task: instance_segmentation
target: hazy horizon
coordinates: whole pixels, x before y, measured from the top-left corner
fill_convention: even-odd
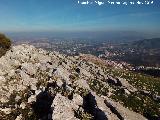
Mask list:
[[[13,41],[21,41],[25,40],[26,41],[41,40],[45,39],[50,41],[54,41],[55,39],[64,40],[81,40],[79,41],[87,40],[85,41],[90,40],[94,42],[98,41],[101,42],[110,42],[115,43],[128,42],[140,40],[154,38],[160,38],[160,34],[157,35],[153,34],[149,33],[151,34],[141,32],[131,31],[96,31],[86,31],[76,32],[78,31],[72,32],[67,31],[60,32],[46,31],[44,32],[5,32],[6,35]]]

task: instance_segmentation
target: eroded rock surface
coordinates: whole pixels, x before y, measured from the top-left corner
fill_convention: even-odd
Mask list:
[[[33,46],[29,45],[20,45],[18,46],[13,46],[11,50],[6,53],[6,55],[0,58],[0,120],[7,120],[9,119],[14,120],[33,119],[50,120],[73,120],[86,119],[109,120],[114,120],[123,119],[134,120],[138,119],[141,120],[145,119],[143,116],[128,109],[124,107],[119,103],[113,101],[109,101],[111,94],[114,94],[115,88],[109,85],[111,84],[120,87],[127,90],[126,93],[131,94],[129,93],[138,91],[124,79],[120,78],[109,77],[109,75],[106,75],[105,69],[94,63],[99,61],[87,61],[81,56],[71,57],[54,52],[49,52],[42,49],[37,49]]]
[[[123,107],[122,105],[118,103],[108,99],[109,100],[105,100],[106,105],[109,107],[112,112],[116,114],[119,119],[134,120],[140,120],[138,119],[142,120],[146,120],[146,118],[132,111],[128,110],[128,109]]]

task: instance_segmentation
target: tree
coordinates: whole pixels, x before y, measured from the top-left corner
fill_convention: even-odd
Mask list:
[[[6,50],[10,48],[11,44],[11,40],[4,35],[5,34],[0,34],[0,48],[1,48]]]
[[[4,55],[5,55],[5,54],[7,51],[7,49],[8,51],[11,46],[11,40],[4,35],[5,34],[0,34],[0,57]]]

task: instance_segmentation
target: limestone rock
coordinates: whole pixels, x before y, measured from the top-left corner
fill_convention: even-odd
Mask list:
[[[72,101],[77,105],[83,105],[83,99],[80,95],[76,94],[73,95],[73,100]]]
[[[111,109],[111,111],[117,115],[119,119],[134,120],[147,120],[145,117],[139,114],[129,110],[130,109],[128,109],[124,107],[120,104],[109,99],[107,100],[105,100],[105,104]]]
[[[100,60],[96,57],[88,55],[76,56],[71,56],[63,55],[57,52],[48,52],[42,49],[38,49],[31,45],[19,45],[17,46],[13,46],[5,55],[0,58],[0,112],[4,113],[11,116],[12,109],[20,112],[15,114],[18,115],[15,120],[23,120],[26,114],[27,113],[23,114],[23,110],[28,111],[32,109],[37,116],[41,120],[45,119],[62,120],[76,120],[81,119],[89,115],[95,119],[100,120],[116,120],[120,119],[135,120],[141,120],[146,119],[141,115],[130,110],[124,107],[120,104],[111,100],[107,97],[112,97],[115,91],[120,88],[124,90],[125,94],[129,95],[133,92],[139,91],[131,85],[129,83],[126,79],[111,75],[108,75],[105,66],[101,67],[101,65],[116,66],[120,68],[121,64],[117,64],[113,62],[102,60],[100,64],[96,64]],[[157,93],[157,96],[152,96],[154,100],[159,100],[160,98]],[[74,113],[78,111],[77,116]],[[28,115],[33,113],[28,112]]]
[[[0,108],[0,111],[2,111],[6,114],[10,114],[11,112],[11,108],[3,108],[5,109]]]
[[[28,103],[36,102],[36,96],[35,95],[31,95],[28,99]]]
[[[26,105],[23,101],[20,105],[20,108],[25,109]]]
[[[62,80],[58,79],[56,82],[59,87],[62,87],[63,83]]]
[[[15,98],[15,102],[16,100],[18,102],[21,98],[21,97],[17,95]]]
[[[22,114],[18,115],[20,116],[17,116],[15,120],[23,120]]]
[[[123,78],[118,78],[118,80],[122,85],[122,86],[126,88],[131,92],[136,92],[138,90],[136,88],[129,84],[127,80]]]
[[[35,66],[31,63],[23,63],[22,66],[22,70],[26,72],[27,74],[32,75],[36,74],[36,67],[33,67]]]
[[[77,105],[72,101],[68,99],[60,94],[57,94],[53,102],[52,106],[54,110],[53,109],[52,119],[57,120],[78,120],[78,119],[74,117],[74,111],[72,110],[78,109],[78,105]]]
[[[112,112],[110,109],[110,108],[107,107],[104,102],[106,100],[104,99],[103,98],[98,96],[94,93],[92,91],[93,96],[94,95],[97,105],[98,108],[102,111],[103,111],[107,120],[119,120],[119,118],[113,113]],[[100,116],[101,116],[101,115],[99,112]],[[99,116],[99,118],[100,118],[100,117]]]

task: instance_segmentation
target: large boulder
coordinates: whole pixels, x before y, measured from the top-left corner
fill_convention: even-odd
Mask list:
[[[78,109],[79,108],[77,104],[75,103],[77,102],[74,102],[65,97],[60,94],[57,94],[54,100],[53,101],[52,105],[53,109],[52,119],[55,120],[78,120],[74,115],[74,110]]]

